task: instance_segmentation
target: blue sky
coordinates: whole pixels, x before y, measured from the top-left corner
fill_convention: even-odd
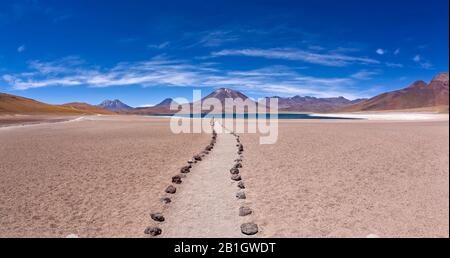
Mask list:
[[[227,87],[239,90],[252,97],[305,95],[320,97],[344,96],[350,99],[373,96],[382,92],[401,88],[418,79],[429,80],[439,72],[448,71],[448,7],[448,0],[362,1],[351,0],[279,1],[192,1],[113,1],[1,0],[0,8],[0,91],[32,98],[54,104],[79,101],[97,104],[105,99],[119,99],[132,106],[154,105],[166,97],[192,97],[192,89],[202,89],[204,95],[216,88]]]

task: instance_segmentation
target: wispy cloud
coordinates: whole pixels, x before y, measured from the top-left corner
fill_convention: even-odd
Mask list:
[[[36,60],[29,62],[29,71],[17,74],[6,74],[1,78],[16,90],[53,86],[74,86],[81,85],[89,87],[104,87],[138,85],[143,87],[160,86],[185,87],[230,87],[248,92],[271,93],[279,95],[288,95],[297,94],[323,97],[344,96],[348,98],[366,97],[353,87],[360,80],[366,79],[374,73],[361,71],[359,75],[354,75],[347,78],[335,77],[327,78],[308,76],[300,73],[296,70],[285,66],[272,66],[249,70],[221,70],[214,62],[194,63],[183,60],[170,59],[166,56],[162,55],[144,61],[134,62],[121,62],[109,68],[90,66],[84,61],[76,57],[69,57],[48,62]]]
[[[400,49],[398,48],[394,51],[394,55],[396,55],[400,54]]]
[[[22,45],[17,48],[17,52],[20,53],[24,52],[26,50],[26,46],[24,45]]]
[[[238,40],[239,40],[239,36],[235,34],[231,31],[226,31],[219,30],[215,31],[207,32],[206,35],[203,35],[198,43],[203,46],[208,47],[214,47],[223,45],[225,43],[230,42],[234,42]]]
[[[386,52],[386,50],[380,48],[376,50],[376,53],[379,55],[384,55]]]
[[[170,43],[171,42],[165,41],[167,42],[163,42],[159,44],[151,44],[147,45],[148,48],[155,49],[164,49],[168,47],[169,47]]]
[[[430,61],[426,60],[423,59],[421,55],[418,54],[413,57],[413,61],[417,63],[421,68],[426,69],[428,70],[433,68],[434,67],[432,63]]]
[[[333,53],[325,54],[291,48],[274,48],[272,49],[242,49],[224,50],[211,53],[211,57],[232,56],[240,56],[259,57],[271,59],[279,59],[296,61],[300,61],[313,64],[317,64],[327,66],[341,67],[353,64],[380,64],[377,60],[365,57],[359,57],[341,54]]]
[[[377,71],[374,71],[362,70],[358,72],[351,75],[352,78],[360,80],[369,80],[373,78],[374,76],[379,74],[381,72]]]
[[[404,65],[399,63],[386,62],[386,66],[392,68],[400,68],[404,67]]]

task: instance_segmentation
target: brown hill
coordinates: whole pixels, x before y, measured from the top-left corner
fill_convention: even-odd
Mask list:
[[[115,112],[96,106],[81,102],[72,102],[74,103],[69,103],[61,105],[61,106],[65,107],[69,107],[73,109],[74,110],[81,111],[85,112],[89,114],[115,114]]]
[[[96,114],[98,113],[103,114],[103,111],[97,110],[87,109],[86,106],[78,108],[74,106],[60,105],[52,105],[44,103],[31,99],[3,93],[0,93],[0,114],[28,114],[32,115],[41,114],[73,115],[84,114]],[[82,109],[85,108],[85,110]]]
[[[382,94],[356,104],[340,109],[340,111],[348,112],[365,111],[403,110],[414,109],[433,110],[442,111],[443,107],[448,111],[449,101],[449,73],[441,73],[434,78],[429,84],[423,81],[416,81],[411,85],[404,89],[385,93]]]

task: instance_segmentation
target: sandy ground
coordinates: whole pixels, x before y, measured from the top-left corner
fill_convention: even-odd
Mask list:
[[[188,159],[209,143],[210,134],[193,134],[175,135],[171,132],[166,118],[105,116],[103,117],[87,117],[78,121],[24,126],[20,128],[0,128],[0,237],[64,237],[70,234],[76,234],[82,237],[144,237],[143,231],[151,222],[149,212],[160,209],[159,198],[164,195],[164,190],[171,178]]]
[[[274,145],[259,145],[259,135],[245,134],[240,137],[245,147],[243,175],[247,185],[247,196],[253,203],[257,222],[261,229],[259,236],[268,237],[365,237],[372,234],[382,237],[449,237],[449,121],[426,122],[350,121],[285,121],[280,121],[278,142]]]
[[[227,132],[222,133],[224,134],[219,134],[216,146],[213,150],[206,158],[193,168],[186,179],[179,188],[179,192],[165,211],[166,223],[161,224],[163,231],[163,237],[242,237],[240,230],[241,223],[248,221],[251,217],[238,217],[239,205],[245,203],[245,200],[237,200],[235,195],[238,190],[237,183],[230,179],[230,169],[238,157],[235,137]],[[220,128],[215,128],[218,133]],[[215,127],[221,127],[217,123]]]
[[[0,128],[13,126],[18,127],[27,125],[31,125],[45,123],[53,123],[72,120],[78,118],[79,116],[66,116],[44,115],[4,115],[0,114]]]
[[[146,117],[101,116],[80,118],[75,121],[18,127],[0,128],[0,236],[64,237],[70,234],[76,234],[82,237],[144,237],[143,231],[146,226],[158,225],[163,231],[162,237],[243,237],[238,228],[241,223],[251,221],[257,223],[260,231],[256,237],[365,237],[369,235],[384,237],[449,237],[449,121],[378,121],[356,120],[279,120],[279,141],[273,145],[259,145],[259,134],[241,134],[241,140],[245,147],[242,172],[247,200],[236,201],[237,186],[231,182],[229,170],[236,156],[235,138],[228,134],[220,134],[216,146],[206,159],[196,165],[178,188],[171,204],[163,205],[159,199],[165,195],[164,190],[186,161],[203,149],[210,141],[210,134],[175,135],[170,132],[168,118]],[[251,207],[254,213],[246,218],[238,217],[238,208],[243,203]],[[162,211],[167,220],[159,224],[151,220],[149,214]]]

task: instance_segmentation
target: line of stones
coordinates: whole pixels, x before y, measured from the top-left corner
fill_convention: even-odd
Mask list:
[[[231,175],[231,179],[238,182],[237,186],[240,190],[236,194],[236,198],[239,200],[246,199],[245,190],[245,185],[240,174],[239,169],[243,167],[242,162],[244,149],[243,145],[240,140],[240,136],[233,132],[232,133],[235,137],[237,142],[236,147],[238,148],[238,152],[239,158],[236,159],[234,166],[230,170]],[[258,232],[258,228],[257,224],[253,223],[245,223],[241,225],[241,232],[246,235],[254,235]],[[253,213],[252,209],[247,206],[241,206],[239,209],[239,216],[247,216]]]
[[[212,137],[210,143],[206,146],[202,152],[198,154],[193,156],[193,158],[187,161],[187,165],[183,166],[180,170],[180,173],[172,177],[172,184],[165,189],[165,193],[172,195],[176,193],[177,189],[174,185],[183,183],[183,178],[186,178],[187,174],[191,172],[191,169],[194,164],[202,161],[204,157],[210,153],[213,149],[216,143],[217,139],[217,133],[214,128],[214,121],[211,122],[212,130]],[[159,236],[162,232],[162,228],[155,226],[148,226],[144,231],[144,233],[153,236]],[[151,213],[150,215],[151,219],[157,222],[164,222],[165,218],[162,213],[158,212],[159,213]],[[164,197],[159,200],[164,204],[168,204],[172,202],[171,198],[167,197]]]

